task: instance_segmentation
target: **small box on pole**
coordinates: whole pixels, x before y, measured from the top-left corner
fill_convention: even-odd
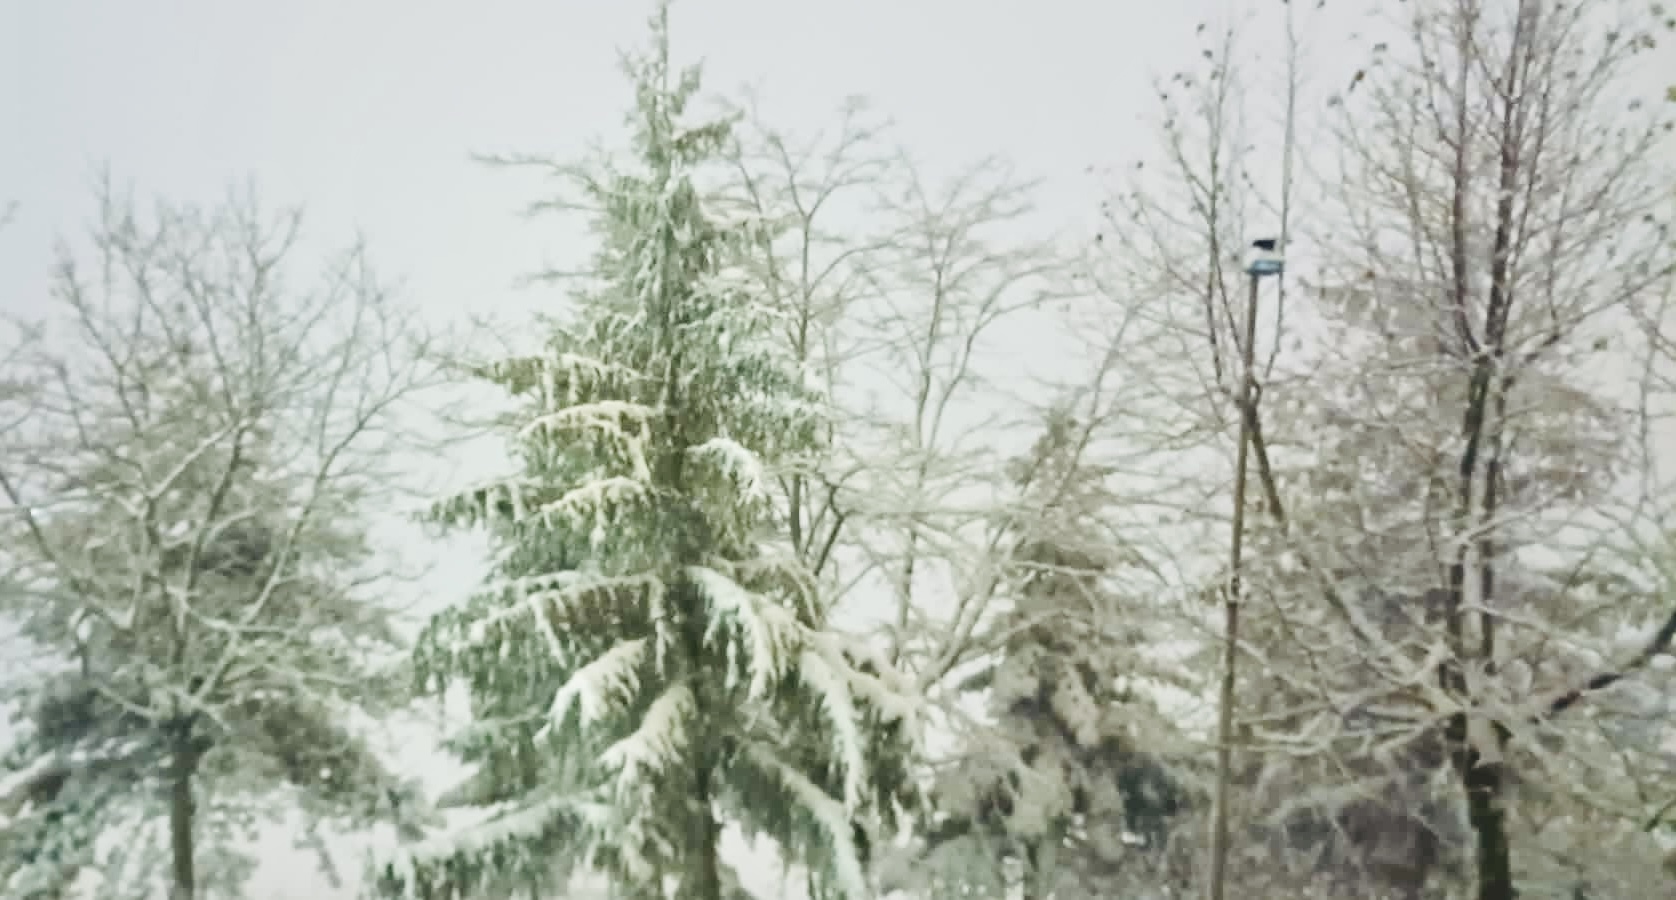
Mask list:
[[[1274,239],[1261,239],[1253,242],[1246,266],[1246,272],[1254,277],[1260,277],[1279,274],[1284,271],[1284,260],[1277,248],[1278,241]]]

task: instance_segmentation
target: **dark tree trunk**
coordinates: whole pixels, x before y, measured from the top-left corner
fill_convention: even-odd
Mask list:
[[[719,863],[720,828],[713,811],[712,799],[714,792],[712,773],[708,764],[702,764],[695,780],[695,796],[693,801],[697,808],[693,820],[695,832],[692,839],[693,862],[694,868],[690,873],[690,883],[685,886],[681,896],[699,900],[723,900]]]
[[[1506,826],[1504,771],[1501,763],[1484,759],[1469,735],[1466,714],[1458,714],[1450,719],[1447,730],[1451,746],[1451,761],[1463,790],[1469,825],[1473,833],[1476,870],[1475,900],[1514,900],[1518,895],[1514,888],[1510,849]],[[1504,743],[1503,731],[1497,728],[1493,740]]]
[[[1486,763],[1477,759],[1475,752],[1472,756],[1475,764],[1465,775],[1463,782],[1467,798],[1469,820],[1475,833],[1477,864],[1477,900],[1513,900],[1518,895],[1514,888],[1509,844],[1506,831],[1502,769],[1499,763]]]
[[[195,900],[197,893],[194,851],[195,806],[193,792],[196,771],[203,751],[193,734],[193,722],[189,719],[175,726],[169,773],[169,825],[172,863],[170,900]]]
[[[1507,331],[1514,303],[1512,264],[1517,233],[1514,200],[1521,180],[1524,113],[1522,93],[1513,91],[1530,59],[1534,11],[1521,1],[1502,78],[1509,95],[1499,114],[1497,195],[1482,321],[1475,330],[1469,316],[1473,292],[1467,235],[1467,200],[1473,178],[1468,167],[1468,85],[1474,52],[1462,47],[1457,92],[1461,100],[1457,133],[1451,224],[1452,309],[1457,340],[1456,355],[1469,365],[1461,432],[1465,445],[1458,468],[1457,525],[1463,535],[1479,528],[1478,557],[1470,574],[1468,547],[1464,540],[1449,569],[1447,627],[1452,653],[1442,672],[1442,686],[1468,710],[1452,718],[1448,728],[1451,761],[1464,793],[1469,824],[1474,834],[1477,880],[1476,900],[1515,900],[1506,820],[1503,774],[1499,759],[1504,739],[1499,726],[1486,736],[1473,735],[1468,718],[1475,704],[1462,672],[1470,660],[1494,670],[1496,621],[1490,612],[1495,590],[1496,543],[1492,526],[1499,511],[1506,395],[1515,374],[1507,372]],[[1478,576],[1478,647],[1469,647],[1466,633],[1465,590],[1469,574]],[[1477,740],[1495,741],[1497,760],[1486,761]]]
[[[720,857],[721,826],[716,817],[714,800],[721,790],[717,778],[720,761],[715,750],[711,718],[714,707],[709,686],[704,682],[705,664],[703,601],[690,583],[682,583],[678,589],[686,614],[683,638],[691,674],[687,676],[694,703],[694,722],[689,737],[694,752],[691,806],[687,819],[686,859],[682,875],[680,897],[695,900],[723,900]]]

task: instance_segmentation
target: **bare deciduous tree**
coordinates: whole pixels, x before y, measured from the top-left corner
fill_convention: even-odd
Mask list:
[[[87,255],[65,249],[51,283],[57,315],[5,373],[23,388],[0,399],[6,417],[20,421],[0,439],[0,487],[6,498],[7,554],[17,566],[19,590],[4,606],[30,640],[68,658],[73,671],[36,695],[26,758],[57,781],[33,812],[8,830],[12,848],[27,845],[11,889],[24,892],[56,851],[72,870],[90,861],[91,846],[61,847],[67,821],[80,817],[88,840],[121,809],[168,823],[171,897],[189,900],[211,889],[200,872],[209,830],[266,792],[288,785],[316,817],[387,815],[408,790],[345,717],[395,698],[385,667],[401,647],[386,592],[392,585],[368,540],[367,515],[397,497],[403,404],[426,384],[427,370],[410,316],[377,281],[358,245],[329,259],[315,282],[299,263],[300,215],[266,213],[250,194],[235,194],[214,210],[161,205],[145,216],[107,187]]]
[[[1633,368],[1612,371],[1598,353],[1618,342],[1625,357],[1647,352],[1633,321],[1671,276],[1670,243],[1655,219],[1661,123],[1623,97],[1629,62],[1649,45],[1639,17],[1615,20],[1612,9],[1551,0],[1418,3],[1401,23],[1394,49],[1378,49],[1364,89],[1345,100],[1342,210],[1345,229],[1326,255],[1337,301],[1360,307],[1322,307],[1344,338],[1327,368],[1348,375],[1341,360],[1370,377],[1343,379],[1361,389],[1363,441],[1406,457],[1387,470],[1415,475],[1404,508],[1408,553],[1386,544],[1381,577],[1431,583],[1441,607],[1427,612],[1423,639],[1435,668],[1424,672],[1440,692],[1415,724],[1417,736],[1441,722],[1441,739],[1472,837],[1479,900],[1508,900],[1518,883],[1540,881],[1529,855],[1523,872],[1514,869],[1519,784],[1576,771],[1555,766],[1553,747],[1583,739],[1559,719],[1664,651],[1676,631],[1676,613],[1627,568],[1600,558],[1618,543],[1610,529],[1586,535],[1579,550],[1577,525],[1601,529],[1626,492],[1644,487],[1622,450],[1633,446],[1640,413],[1608,379],[1635,381]],[[1655,613],[1656,622],[1642,647],[1622,660],[1584,647]],[[1629,509],[1669,507],[1666,495],[1628,497]]]
[[[776,241],[762,253],[761,283],[783,308],[789,344],[840,407],[840,432],[828,436],[832,453],[810,475],[783,486],[793,512],[788,528],[799,548],[850,597],[859,589],[888,591],[893,611],[883,629],[896,657],[907,660],[929,685],[965,660],[971,638],[1001,577],[998,571],[975,571],[973,562],[1002,564],[996,552],[1004,543],[996,511],[1007,507],[1005,478],[998,477],[1008,449],[978,435],[1013,426],[1027,442],[1043,400],[1020,388],[1030,373],[1006,356],[1006,343],[1022,329],[1052,327],[1047,306],[1067,295],[1066,258],[1049,242],[1030,237],[1031,186],[991,159],[939,184],[932,184],[860,104],[851,104],[834,134],[803,141],[773,131],[754,110],[734,160],[743,207],[775,226]]]
[[[865,621],[948,712],[948,725],[964,736],[951,766],[982,756],[1017,761],[1025,739],[967,715],[971,692],[960,687],[975,666],[990,667],[1020,633],[1066,624],[1067,609],[1020,609],[1019,587],[1041,573],[1028,548],[1065,528],[1062,508],[1074,492],[1091,490],[1080,462],[1095,454],[1118,467],[1126,460],[1110,429],[1128,399],[1114,363],[1128,313],[1104,304],[1091,308],[1088,290],[1071,279],[1080,268],[1055,240],[1037,237],[1031,209],[1032,186],[992,160],[936,184],[890,140],[886,125],[852,103],[833,132],[804,140],[777,133],[751,104],[734,158],[736,191],[746,212],[775,226],[756,275],[785,315],[787,343],[840,407],[826,455],[783,486],[791,543],[830,582],[851,616]],[[1052,409],[1078,417],[1052,461],[1023,453]],[[1078,351],[1056,360],[1022,359],[1012,350],[1029,335],[1062,342]],[[1111,507],[1080,525],[1096,529],[1129,565]],[[1114,633],[1123,630],[1103,609],[1073,614],[1075,628]],[[889,598],[889,615],[872,613],[880,597]]]
[[[845,219],[863,215],[896,165],[886,142],[887,124],[857,99],[844,104],[835,130],[801,140],[772,128],[754,97],[749,96],[737,113],[742,121],[733,144],[728,148],[729,176],[741,210],[765,223],[765,244],[754,258],[757,283],[784,318],[784,339],[794,356],[829,397],[841,394],[869,341],[855,325],[870,290],[864,274],[889,245],[887,236],[845,229]],[[840,437],[834,425],[823,438],[834,454],[786,474],[780,487],[785,499],[785,526],[793,551],[823,578],[842,586],[846,571],[841,552],[853,537],[852,504],[843,502],[860,470],[856,460],[843,458]]]
[[[1453,858],[1476,873],[1476,897],[1499,900],[1548,882],[1588,891],[1648,890],[1651,854],[1643,827],[1669,789],[1668,726],[1626,679],[1667,651],[1676,622],[1666,602],[1670,490],[1640,445],[1657,431],[1649,395],[1669,364],[1654,308],[1672,273],[1655,155],[1663,124],[1623,94],[1623,74],[1646,37],[1598,7],[1549,2],[1438,2],[1409,4],[1400,21],[1379,26],[1369,61],[1330,106],[1342,125],[1301,162],[1319,174],[1309,196],[1316,227],[1301,238],[1312,272],[1285,312],[1294,323],[1267,336],[1299,351],[1268,368],[1251,418],[1255,472],[1264,520],[1250,574],[1255,618],[1241,643],[1252,674],[1241,713],[1252,762],[1246,809],[1266,815],[1235,831],[1234,845],[1273,838],[1267,868],[1289,858],[1328,875],[1323,890],[1370,890],[1377,878],[1413,897],[1434,889]],[[1159,337],[1171,347],[1209,340],[1214,352],[1197,368],[1149,355],[1147,375],[1190,421],[1222,427],[1237,370],[1215,354],[1237,344],[1230,262],[1263,195],[1249,184],[1252,163],[1226,47],[1208,48],[1213,70],[1175,78],[1167,128],[1168,177],[1120,200],[1118,247],[1144,249],[1130,283],[1182,301],[1158,302]],[[1592,865],[1580,821],[1617,836],[1612,864]],[[1327,867],[1299,857],[1301,842],[1328,847]],[[1636,646],[1614,651],[1614,633],[1639,628]],[[1593,808],[1609,792],[1620,810]]]

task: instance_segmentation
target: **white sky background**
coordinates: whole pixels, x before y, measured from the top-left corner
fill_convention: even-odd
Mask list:
[[[16,221],[0,235],[0,311],[11,315],[41,311],[54,236],[78,229],[90,217],[92,178],[102,164],[145,197],[212,202],[230,182],[252,177],[269,205],[302,203],[316,240],[337,241],[363,232],[376,264],[440,323],[470,311],[510,311],[563,302],[555,289],[517,290],[516,277],[584,250],[572,228],[516,216],[540,189],[528,177],[473,164],[470,153],[539,152],[573,158],[597,135],[616,136],[630,95],[616,64],[618,47],[641,44],[650,3],[639,0],[292,0],[260,4],[202,0],[0,0],[0,204],[18,203]],[[771,122],[796,134],[831,127],[841,99],[860,93],[897,122],[896,132],[933,176],[994,153],[1047,180],[1040,194],[1043,220],[1053,226],[1090,222],[1103,194],[1089,167],[1118,166],[1155,148],[1153,76],[1186,64],[1196,52],[1194,26],[1228,8],[1217,0],[684,0],[675,6],[674,49],[682,60],[706,59],[706,88],[726,93],[747,82],[759,85]],[[253,900],[330,900],[337,897],[279,842],[254,886]],[[1334,60],[1328,44],[1316,51],[1311,76],[1331,84],[1348,81],[1355,59]],[[469,585],[477,566],[469,560],[431,581],[441,590]],[[1020,357],[1052,356],[1054,346],[1009,347]],[[1278,17],[1280,0],[1254,5]]]

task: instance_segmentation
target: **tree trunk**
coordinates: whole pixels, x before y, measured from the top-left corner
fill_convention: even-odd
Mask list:
[[[702,600],[690,583],[683,583],[679,592],[687,612],[683,638],[691,673],[687,677],[694,704],[693,717],[689,739],[693,748],[693,777],[684,865],[680,880],[680,900],[723,900],[720,865],[720,825],[716,817],[714,800],[719,791],[716,779],[719,762],[711,720],[713,705],[709,686],[704,679],[707,669],[703,643],[705,623]],[[675,474],[679,475],[678,461]]]
[[[1507,838],[1503,772],[1500,762],[1485,761],[1466,735],[1465,715],[1460,715],[1458,728],[1452,721],[1451,727],[1462,735],[1457,746],[1455,760],[1465,795],[1469,823],[1474,835],[1476,864],[1476,900],[1515,900],[1517,893],[1514,889],[1509,842]]]
[[[1050,825],[1046,835],[1038,841],[1032,842],[1029,849],[1023,887],[1023,900],[1047,900],[1053,895],[1058,879],[1058,849],[1064,838],[1064,828]]]
[[[193,900],[196,896],[196,876],[194,864],[194,825],[195,807],[193,795],[194,780],[201,750],[193,738],[193,722],[189,719],[178,725],[173,740],[169,778],[169,822],[172,863],[170,900]]]
[[[1026,840],[1023,844],[1023,871],[1021,881],[1020,900],[1042,900],[1039,888],[1040,881],[1039,858],[1041,842],[1034,840]]]
[[[1486,760],[1478,739],[1504,743],[1500,728],[1491,727],[1489,737],[1474,736],[1469,719],[1474,702],[1463,673],[1465,661],[1474,659],[1493,666],[1493,622],[1487,613],[1480,613],[1481,645],[1472,649],[1466,640],[1464,603],[1468,567],[1467,548],[1463,544],[1450,567],[1446,626],[1453,656],[1441,669],[1441,685],[1469,709],[1450,718],[1446,731],[1451,763],[1464,793],[1469,825],[1474,835],[1476,873],[1476,900],[1515,900],[1509,843],[1506,831],[1504,783],[1498,745],[1495,760]],[[1470,380],[1463,429],[1466,445],[1459,468],[1459,520],[1463,533],[1474,525],[1475,506],[1481,505],[1484,521],[1494,517],[1497,497],[1495,479],[1499,473],[1499,423],[1488,422],[1493,364],[1488,354],[1481,354]],[[1488,554],[1494,545],[1480,540],[1480,557],[1476,562],[1481,588],[1480,603],[1487,606],[1492,598],[1494,559]],[[1474,485],[1479,478],[1487,483],[1482,500],[1475,500]],[[1479,452],[1488,446],[1489,462],[1486,466]],[[1499,347],[1500,333],[1487,328]]]
[[[681,893],[682,900],[723,900],[719,861],[720,826],[715,817],[712,801],[714,792],[713,775],[707,752],[701,751],[700,765],[695,780],[695,796],[693,801],[697,807],[693,820],[694,834],[690,845],[692,852],[692,866]]]

